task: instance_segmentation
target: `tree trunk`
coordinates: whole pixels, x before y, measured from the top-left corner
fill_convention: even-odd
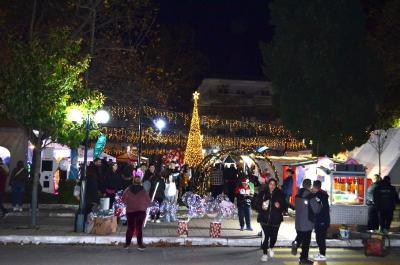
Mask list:
[[[40,134],[35,144],[35,148],[33,149],[32,166],[32,173],[31,177],[33,177],[32,188],[31,209],[31,226],[36,228],[37,224],[37,213],[38,191],[38,186],[40,174],[41,154],[41,150],[42,138]]]

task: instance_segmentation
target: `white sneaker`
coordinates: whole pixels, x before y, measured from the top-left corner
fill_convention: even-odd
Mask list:
[[[315,261],[326,261],[326,257],[325,256],[320,254],[321,253],[319,253],[315,255],[314,258]]]
[[[268,255],[267,254],[263,254],[261,258],[262,263],[263,262],[267,262],[268,260]]]
[[[23,208],[21,207],[19,207],[18,211],[21,212],[23,211]]]
[[[161,221],[158,219],[157,218],[156,223],[160,223]]]
[[[273,258],[274,256],[274,251],[272,249],[268,249],[267,252],[268,252],[268,256],[269,258]]]
[[[18,210],[18,208],[17,207],[13,207],[13,212],[17,212]]]

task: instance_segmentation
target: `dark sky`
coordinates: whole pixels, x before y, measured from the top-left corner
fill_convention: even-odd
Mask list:
[[[272,31],[269,22],[268,0],[158,0],[160,7],[160,25],[175,27],[181,25],[189,26],[196,33],[196,43],[199,50],[202,53],[208,58],[209,66],[205,77],[215,77],[253,79],[263,79],[262,68],[262,59],[259,47],[260,41],[271,41]]]

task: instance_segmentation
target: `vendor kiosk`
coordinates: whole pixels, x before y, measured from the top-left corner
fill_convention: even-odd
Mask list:
[[[367,225],[368,217],[368,207],[366,204],[366,199],[367,181],[368,181],[364,167],[361,165],[357,165],[357,167],[350,167],[346,165],[337,165],[336,170],[332,172],[331,177],[330,199],[331,207],[331,224],[352,225]]]

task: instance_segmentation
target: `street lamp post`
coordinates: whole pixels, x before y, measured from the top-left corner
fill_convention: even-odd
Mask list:
[[[75,222],[75,232],[84,232],[85,214],[85,206],[86,202],[85,202],[87,174],[87,160],[88,152],[89,136],[91,128],[91,124],[92,120],[88,114],[85,120],[85,136],[84,157],[84,161],[83,170],[81,178],[80,198],[80,202],[78,211]],[[103,110],[100,110],[95,113],[94,120],[97,124],[104,124],[108,122],[110,117],[107,111]],[[82,113],[78,110],[72,110],[68,117],[71,121],[76,122],[82,122]]]

